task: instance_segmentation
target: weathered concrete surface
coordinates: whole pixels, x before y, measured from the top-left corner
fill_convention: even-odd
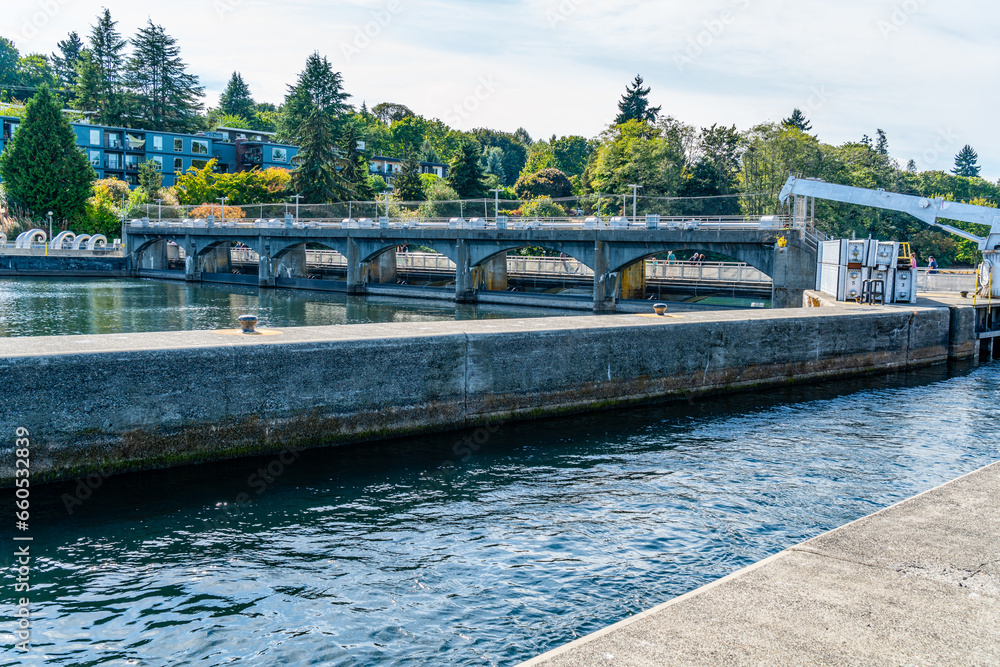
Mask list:
[[[34,436],[32,467],[34,480],[72,476],[90,470],[130,470],[275,451],[287,445],[316,446],[467,427],[483,423],[597,409],[789,382],[875,372],[946,361],[948,353],[950,316],[948,308],[847,307],[678,314],[668,317],[628,315],[292,328],[272,335],[249,336],[203,331],[165,333],[0,339],[0,384],[11,389],[0,395],[0,433],[27,426]],[[2,457],[0,483],[10,485],[13,456]],[[8,454],[13,442],[0,444]]]
[[[0,254],[0,276],[53,276],[77,277],[100,276],[120,277],[126,275],[126,261],[120,254],[104,256],[41,255]]]
[[[525,663],[521,667],[660,667],[666,665],[771,665],[778,666],[825,665],[1000,665],[1000,464],[995,464],[806,542],[678,598]]]

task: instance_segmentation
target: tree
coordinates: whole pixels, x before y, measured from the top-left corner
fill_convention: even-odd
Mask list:
[[[568,197],[572,195],[572,186],[567,176],[562,171],[552,168],[548,168],[534,174],[524,175],[519,178],[515,187],[515,192],[520,199],[531,200],[541,197],[548,197],[555,198]]]
[[[620,112],[615,121],[615,125],[620,125],[630,120],[636,120],[651,123],[655,123],[661,107],[649,107],[648,95],[651,89],[649,87],[643,88],[643,79],[640,75],[636,75],[635,79],[627,88],[618,105]]]
[[[66,39],[58,42],[57,46],[60,52],[51,54],[51,63],[56,75],[64,88],[71,89],[77,84],[77,72],[76,67],[84,49],[84,45],[77,32],[73,31],[69,33]]]
[[[570,136],[553,139],[550,143],[555,160],[555,166],[569,176],[579,176],[583,174],[591,151],[591,146],[583,136]]]
[[[42,86],[28,103],[19,130],[0,156],[0,173],[7,196],[11,202],[30,211],[40,219],[50,209],[57,220],[76,220],[82,218],[96,175],[88,160],[76,145],[76,135],[47,86]]]
[[[102,93],[104,89],[103,76],[100,66],[89,50],[84,49],[76,64],[76,83],[74,89],[74,96],[73,104],[76,109],[88,111],[98,111],[102,103]]]
[[[92,75],[96,82],[96,104],[92,109],[98,111],[98,121],[111,125],[122,125],[127,115],[127,101],[123,86],[123,78],[125,58],[124,51],[127,42],[117,30],[117,22],[112,19],[109,10],[105,8],[96,25],[92,26],[89,38],[93,69]]]
[[[375,105],[370,112],[380,121],[390,126],[394,121],[399,121],[416,115],[413,111],[403,104],[387,102]]]
[[[319,106],[314,106],[311,113],[299,127],[299,132],[302,139],[298,153],[292,160],[295,166],[292,175],[291,185],[294,190],[303,197],[306,204],[331,202],[339,198],[344,192],[337,169],[338,152],[335,143],[335,128],[333,123]]]
[[[317,51],[307,57],[305,69],[301,72],[295,85],[289,87],[279,121],[278,129],[279,139],[288,143],[299,145],[308,140],[303,130],[308,120],[311,128],[323,125],[324,131],[336,133],[350,108],[346,101],[350,96],[343,90],[342,76],[339,72],[335,72],[326,57],[321,57]],[[318,124],[315,116],[318,112],[324,119],[324,124]],[[330,123],[334,127],[325,127]]]
[[[152,159],[139,164],[138,175],[139,186],[151,197],[158,192],[162,185],[162,173],[160,164]]]
[[[197,77],[187,72],[175,39],[166,34],[163,28],[149,20],[146,26],[140,29],[133,41],[133,52],[126,68],[126,82],[135,102],[135,115],[148,129],[166,131],[185,132],[195,128],[198,112],[202,107],[200,100],[205,90],[198,83]]]
[[[685,161],[683,147],[675,135],[667,133],[642,121],[632,119],[624,124],[610,127],[602,136],[602,140],[588,167],[591,191],[620,196],[631,191],[628,184],[641,185],[643,195],[649,197],[667,197],[676,195],[681,182],[681,174]],[[639,203],[640,213],[644,212],[642,199]]]
[[[16,86],[19,86],[19,75],[18,66],[20,58],[19,52],[12,42],[8,38],[0,37],[0,100],[5,101],[10,101],[17,93]]]
[[[448,177],[449,184],[461,198],[471,198],[483,196],[485,191],[480,163],[480,150],[478,144],[472,140],[467,140],[461,144],[451,162]]]
[[[521,143],[524,147],[529,147],[532,145],[533,141],[530,135],[526,129],[520,126],[514,133],[514,137],[517,142]]]
[[[809,132],[812,128],[811,124],[799,108],[794,108],[790,117],[782,120],[782,125],[786,127],[792,127],[804,132]]]
[[[25,92],[29,91],[33,92],[43,85],[53,88],[59,86],[59,81],[53,72],[46,56],[39,54],[31,54],[21,58],[18,63],[18,73],[20,89]]]
[[[420,174],[420,164],[415,152],[411,152],[407,157],[400,173],[394,178],[393,187],[395,198],[399,201],[407,202],[412,201],[422,201],[426,198]]]
[[[340,176],[346,188],[346,193],[348,199],[367,201],[374,198],[369,178],[368,162],[363,153],[358,147],[361,136],[356,126],[352,123],[345,123],[340,139]]]
[[[955,157],[955,167],[951,172],[958,176],[971,177],[975,177],[979,176],[981,168],[977,163],[978,159],[978,153],[967,143]]]
[[[501,183],[505,183],[505,173],[503,161],[504,159],[504,151],[498,147],[494,146],[485,149],[483,155],[483,163],[484,173],[495,175]]]
[[[238,72],[234,71],[219,101],[219,110],[224,114],[241,117],[251,122],[257,114],[257,109],[248,86]]]

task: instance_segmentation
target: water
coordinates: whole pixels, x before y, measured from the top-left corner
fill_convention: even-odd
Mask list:
[[[369,665],[511,665],[687,591],[804,540],[994,461],[1000,366],[983,366],[968,373],[943,369],[773,391],[653,408],[507,425],[498,429],[303,452],[286,466],[269,457],[109,478],[68,515],[63,495],[77,492],[73,483],[33,488],[33,626],[37,664],[70,665],[126,664]],[[7,649],[0,664],[18,664],[20,657]],[[271,465],[270,482],[257,472]]]
[[[587,311],[572,311],[513,306],[465,305],[442,301],[369,297],[350,297],[345,294],[294,290],[258,290],[254,287],[168,281],[124,279],[0,278],[0,336],[27,336],[115,333],[235,328],[240,314],[257,313],[261,326],[281,327],[343,324],[532,317],[587,314]]]

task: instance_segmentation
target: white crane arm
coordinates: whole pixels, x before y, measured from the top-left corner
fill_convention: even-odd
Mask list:
[[[778,196],[783,203],[792,195],[796,195],[860,205],[907,213],[928,224],[936,226],[963,238],[977,242],[981,250],[986,249],[989,243],[1000,242],[1000,209],[947,201],[939,198],[929,198],[828,183],[820,180],[795,178],[791,175]],[[989,240],[949,225],[937,222],[940,218],[988,225],[991,229]]]

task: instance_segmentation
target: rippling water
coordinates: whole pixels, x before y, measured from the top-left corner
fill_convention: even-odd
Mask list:
[[[280,327],[416,321],[535,317],[587,313],[526,307],[455,304],[443,301],[348,296],[344,294],[295,290],[259,290],[246,286],[135,279],[0,278],[0,336],[26,336],[141,332],[233,328],[241,314],[256,313],[262,326]]]
[[[65,665],[131,664],[511,665],[699,586],[803,540],[991,462],[995,457],[999,365],[953,374],[941,369],[645,409],[507,425],[498,429],[304,452],[284,464],[271,457],[108,478],[69,515],[63,503],[75,483],[33,488],[34,638],[37,663]],[[0,664],[18,664],[20,657],[8,649]]]

